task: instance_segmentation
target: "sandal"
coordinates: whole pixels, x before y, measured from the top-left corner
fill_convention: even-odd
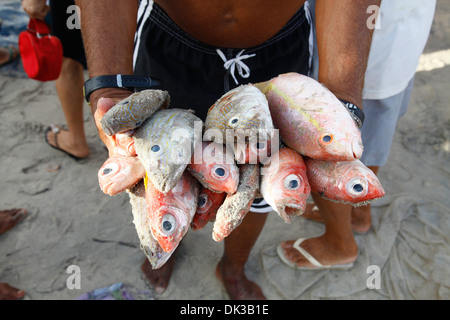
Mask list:
[[[60,148],[57,141],[57,136],[61,131],[62,130],[60,127],[53,125],[52,125],[48,127],[47,128],[44,133],[44,138],[47,144],[53,148],[63,152],[71,157],[77,161],[84,159],[85,158],[78,157]],[[54,139],[56,146],[52,145],[48,140],[47,136],[50,131],[52,131],[54,134],[55,139]]]
[[[301,243],[307,239],[303,238],[300,238],[294,242],[293,247],[303,255],[310,263],[314,265],[314,267],[301,267],[296,264],[287,258],[284,252],[284,250],[281,244],[277,247],[277,252],[281,260],[286,264],[291,267],[295,269],[302,270],[314,270],[335,269],[339,269],[344,270],[353,267],[353,263],[345,264],[323,265],[309,253],[304,249],[300,247]]]
[[[9,55],[7,60],[4,62],[0,64],[0,68],[9,64],[16,60],[19,56],[19,52],[17,48],[16,48],[11,45],[7,46],[9,47],[1,47],[1,49],[5,49],[9,51]]]

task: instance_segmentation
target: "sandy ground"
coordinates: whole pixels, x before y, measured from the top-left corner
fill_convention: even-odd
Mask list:
[[[368,234],[356,236],[361,251],[354,269],[363,273],[356,277],[354,272],[307,271],[302,273],[289,271],[273,253],[273,248],[282,240],[323,233],[323,226],[298,217],[290,226],[272,212],[247,264],[247,276],[259,284],[269,299],[307,299],[314,298],[361,299],[400,299],[405,298],[450,299],[450,252],[449,248],[450,220],[450,109],[448,103],[450,99],[450,2],[438,0],[438,7],[430,38],[418,72],[408,113],[400,120],[388,164],[380,170],[379,177],[388,195],[375,204],[373,211],[374,224]],[[85,122],[91,154],[87,159],[77,162],[58,151],[51,148],[44,142],[43,133],[47,125],[65,123],[53,82],[42,83],[28,79],[6,67],[0,73],[0,205],[2,209],[17,207],[28,208],[30,216],[14,229],[0,236],[0,281],[25,290],[29,299],[73,299],[86,292],[121,281],[139,289],[148,289],[140,269],[144,256],[140,250],[137,236],[132,220],[131,208],[126,194],[110,197],[102,193],[98,186],[97,171],[108,155],[98,137],[89,108],[85,105]],[[204,229],[197,232],[189,231],[183,242],[170,285],[163,295],[154,294],[155,299],[228,299],[213,272],[222,254],[223,244],[214,242],[211,237],[212,224]],[[368,289],[365,281],[368,277],[367,268],[379,254],[382,280],[380,289]],[[69,289],[67,285],[68,274],[67,269],[70,265],[78,266],[81,273],[81,289]],[[402,247],[414,240],[420,243],[416,246]],[[416,249],[421,245],[427,245],[419,253]],[[405,260],[409,269],[401,268]],[[357,283],[351,282],[349,278],[359,279]],[[58,171],[51,170],[56,166],[60,167]]]

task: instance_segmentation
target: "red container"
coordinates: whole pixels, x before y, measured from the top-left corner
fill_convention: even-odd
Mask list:
[[[28,76],[33,79],[41,81],[47,81],[56,80],[59,76],[62,67],[63,51],[61,42],[57,37],[50,35],[49,29],[44,20],[30,19],[27,30],[20,33],[19,38],[19,48],[24,69]]]

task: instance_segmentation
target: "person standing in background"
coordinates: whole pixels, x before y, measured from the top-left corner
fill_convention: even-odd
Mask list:
[[[51,20],[51,33],[60,39],[63,47],[63,60],[61,72],[59,77],[55,82],[56,88],[66,120],[68,131],[58,126],[52,125],[45,130],[44,137],[47,143],[52,147],[64,152],[70,156],[78,160],[89,156],[89,148],[86,139],[84,127],[83,111],[84,99],[83,93],[84,75],[84,69],[86,69],[86,59],[80,30],[76,28],[70,29],[66,26],[69,15],[67,11],[68,7],[74,5],[74,0],[50,0],[50,6],[48,6],[46,0],[22,0],[22,6],[25,12],[32,18],[44,20],[49,12]]]

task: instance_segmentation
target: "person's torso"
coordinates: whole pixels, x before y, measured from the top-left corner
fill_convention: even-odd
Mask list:
[[[307,0],[285,0],[281,1],[265,0],[242,1],[238,0],[210,0],[206,1],[194,0],[156,0],[155,2],[173,19],[176,24],[193,37],[205,43],[219,47],[242,48],[255,46],[265,42],[273,36],[287,23],[303,4]]]

